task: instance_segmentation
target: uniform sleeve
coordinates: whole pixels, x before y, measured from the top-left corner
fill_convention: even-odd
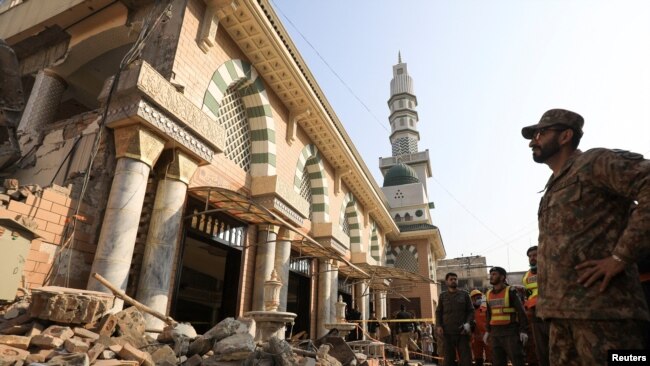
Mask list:
[[[442,322],[443,302],[443,293],[440,293],[438,300],[438,304],[436,308],[435,315],[436,326],[442,326]]]
[[[511,302],[517,313],[519,325],[519,333],[527,333],[528,327],[528,321],[526,313],[524,308],[518,296],[517,295],[516,290],[512,289],[511,288],[509,297]]]
[[[638,258],[647,256],[650,252],[650,161],[645,159],[641,155],[624,151],[613,151],[603,149],[602,153],[595,157],[592,167],[593,171],[594,184],[615,194],[637,202],[636,206],[630,216],[626,228],[616,244],[612,253],[629,263],[635,262]]]
[[[468,293],[466,293],[466,302],[465,300],[466,306],[466,310],[465,310],[467,315],[465,323],[466,323],[470,324],[474,319],[474,309],[471,300]]]

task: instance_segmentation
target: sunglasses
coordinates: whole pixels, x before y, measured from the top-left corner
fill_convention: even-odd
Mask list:
[[[538,140],[548,131],[563,131],[569,129],[568,127],[560,126],[551,126],[547,127],[538,129],[533,132],[533,140]]]

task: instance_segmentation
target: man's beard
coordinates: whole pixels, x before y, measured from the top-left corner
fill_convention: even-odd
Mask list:
[[[447,287],[455,289],[457,288],[457,283],[452,283]]]
[[[558,140],[555,138],[548,142],[546,146],[534,145],[533,148],[537,148],[539,150],[539,154],[537,155],[533,151],[533,160],[538,163],[543,163],[549,158],[556,154],[560,149],[560,145]]]

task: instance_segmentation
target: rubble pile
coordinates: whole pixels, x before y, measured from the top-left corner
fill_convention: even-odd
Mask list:
[[[255,321],[247,318],[227,318],[202,335],[198,335],[190,324],[176,323],[167,326],[155,338],[146,333],[144,315],[134,306],[113,314],[108,313],[116,300],[113,296],[96,292],[57,287],[42,287],[10,304],[0,307],[0,366],[44,365],[59,366],[84,366],[88,365],[107,366],[169,366],[173,365],[194,366],[204,365],[209,366],[272,366],[317,365],[330,366],[366,364],[355,361],[342,363],[336,359],[334,353],[328,353],[330,345],[321,345],[317,353],[295,349],[286,341],[272,338],[263,344],[255,343]]]

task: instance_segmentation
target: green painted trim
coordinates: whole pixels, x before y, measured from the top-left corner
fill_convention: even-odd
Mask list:
[[[228,89],[228,85],[221,75],[217,69],[214,74],[212,78],[212,80],[215,84],[222,94],[225,94],[227,89]]]
[[[208,91],[205,95],[203,102],[203,103],[215,116],[219,116],[219,113],[220,105],[213,95]]]
[[[262,117],[263,116],[272,117],[272,112],[270,106],[271,105],[266,104],[265,105],[252,107],[246,109],[248,118]]]
[[[270,140],[268,141],[274,142],[275,140],[275,131],[267,128],[267,129],[254,130],[250,130],[250,137],[251,141],[265,141]]]
[[[312,211],[315,212],[325,212],[326,210],[327,205],[324,203],[319,203],[315,204],[312,204]]]
[[[324,187],[312,187],[311,189],[312,197],[315,195],[319,195],[323,194],[323,196],[326,192],[326,188]]]
[[[232,80],[238,80],[240,77],[241,76],[237,74],[237,71],[234,65],[234,61],[230,60],[224,64]]]

